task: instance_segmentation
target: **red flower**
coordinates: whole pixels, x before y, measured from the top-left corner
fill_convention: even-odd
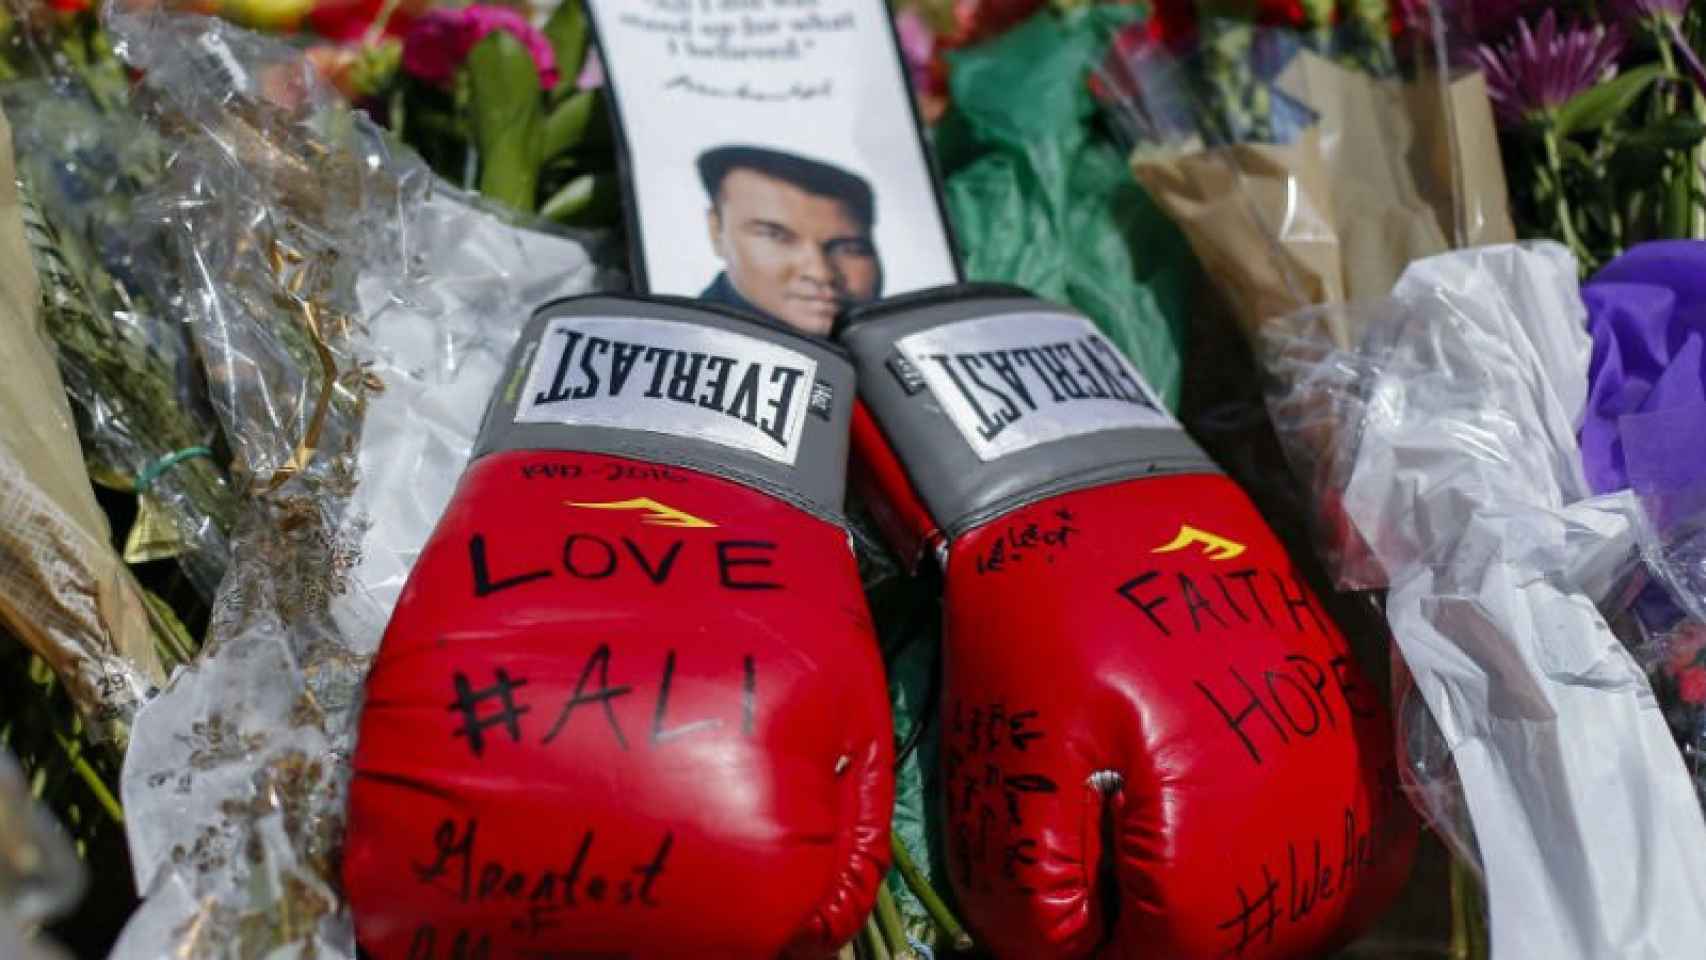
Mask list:
[[[1706,668],[1695,666],[1682,672],[1679,678],[1679,691],[1684,702],[1694,705],[1706,704]]]
[[[1044,5],[1042,0],[956,0],[954,7],[955,28],[951,35],[944,35],[941,39],[944,46],[954,48],[966,46],[1002,33],[1029,17]]]
[[[1706,647],[1706,626],[1691,623],[1680,628],[1669,638],[1668,646],[1667,667],[1671,673],[1680,674],[1695,664],[1702,649]]]
[[[1155,0],[1151,5],[1151,14],[1144,28],[1150,40],[1173,51],[1185,50],[1194,42],[1196,34],[1196,13],[1194,0]]]
[[[1302,0],[1261,0],[1258,7],[1257,21],[1260,25],[1299,28],[1307,26],[1307,16]]]

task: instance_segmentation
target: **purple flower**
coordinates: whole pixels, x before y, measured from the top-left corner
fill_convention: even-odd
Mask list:
[[[1680,58],[1682,68],[1688,77],[1702,93],[1706,95],[1706,68],[1688,40],[1682,27],[1692,0],[1609,0],[1612,12],[1622,20],[1650,25],[1660,34],[1660,43],[1668,43]]]
[[[1476,51],[1476,59],[1485,74],[1491,99],[1500,122],[1513,128],[1542,117],[1602,80],[1613,67],[1627,40],[1618,27],[1572,25],[1560,31],[1554,11],[1547,9],[1532,30],[1526,21],[1518,21],[1516,35],[1498,48],[1484,44]]]
[[[1685,15],[1692,0],[1609,0],[1608,6],[1617,17],[1630,21],[1665,19],[1680,21]]]
[[[1538,4],[1537,0],[1398,0],[1401,17],[1407,28],[1425,33],[1432,31],[1431,7],[1438,7],[1442,21],[1452,38],[1463,37],[1475,43],[1487,42],[1505,35],[1522,16]]]
[[[556,86],[558,75],[553,48],[542,32],[533,26],[523,13],[508,7],[475,4],[458,9],[438,8],[430,10],[415,20],[405,36],[402,63],[404,70],[425,82],[448,88],[474,46],[494,31],[506,30],[527,48],[539,73],[542,87],[548,89]]]

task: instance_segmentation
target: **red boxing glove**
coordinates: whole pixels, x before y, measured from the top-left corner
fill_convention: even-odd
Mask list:
[[[1197,449],[1126,360],[1083,318],[1014,292],[958,288],[858,312],[841,336],[854,352],[864,406],[855,416],[854,443],[885,527],[914,553],[934,551],[946,574],[942,754],[947,851],[953,887],[974,933],[1002,958],[1130,957],[1160,960],[1313,958],[1343,942],[1390,903],[1409,874],[1417,823],[1398,791],[1389,714],[1331,622],[1249,500]]]
[[[869,911],[889,861],[893,747],[885,682],[848,535],[839,521],[853,393],[851,366],[829,345],[676,302],[594,296],[546,306],[525,332],[468,469],[401,595],[367,684],[351,787],[344,878],[362,946],[377,960],[534,957],[823,957],[851,937]]]

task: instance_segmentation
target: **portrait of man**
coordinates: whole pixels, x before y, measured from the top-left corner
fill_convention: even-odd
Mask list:
[[[876,206],[870,184],[862,177],[832,165],[783,151],[750,146],[722,146],[705,151],[698,159],[698,170],[709,201],[707,222],[712,248],[725,267],[701,294],[700,299],[757,312],[807,334],[827,335],[837,314],[845,308],[877,299],[882,293],[882,266],[872,238]]]

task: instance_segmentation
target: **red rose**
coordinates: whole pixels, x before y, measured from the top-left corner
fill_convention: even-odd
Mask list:
[[[1679,678],[1679,691],[1684,702],[1695,705],[1706,704],[1706,669],[1699,666],[1693,666],[1682,672]]]

